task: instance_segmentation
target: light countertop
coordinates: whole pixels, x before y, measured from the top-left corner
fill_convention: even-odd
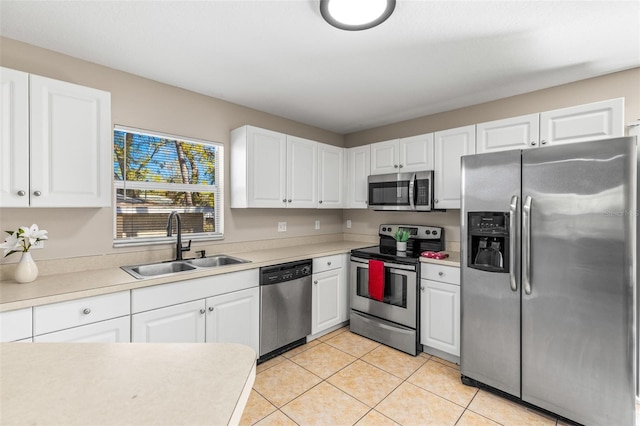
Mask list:
[[[352,249],[373,245],[369,243],[350,241],[339,241],[316,244],[291,246],[272,249],[230,253],[225,253],[230,255],[251,261],[252,262],[209,269],[203,269],[157,278],[137,279],[118,267],[39,276],[36,281],[26,284],[19,284],[13,281],[0,281],[0,312],[76,299],[155,285],[245,270],[292,261],[338,254],[349,253]]]
[[[303,259],[348,253],[353,249],[374,245],[375,244],[352,241],[339,241],[300,246],[300,245],[263,250],[230,253],[226,253],[252,262],[216,268],[196,270],[158,278],[136,279],[118,267],[39,276],[36,281],[26,284],[19,284],[12,281],[0,281],[0,312],[99,295],[185,280],[245,270]],[[443,260],[420,258],[422,262],[453,266],[459,266],[460,252],[448,251],[450,257]]]
[[[201,344],[101,343],[40,343],[36,344],[2,343],[0,349],[1,424],[18,425],[112,425],[205,424],[216,425],[237,424],[242,414],[255,379],[256,363],[256,352],[245,345],[216,343]]]

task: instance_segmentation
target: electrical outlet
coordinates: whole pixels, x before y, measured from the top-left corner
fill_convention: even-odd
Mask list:
[[[31,245],[30,249],[39,249],[44,248],[44,240],[43,240],[35,242]]]
[[[349,229],[353,228],[352,227],[352,222],[349,218],[346,222],[346,227]]]
[[[286,232],[287,230],[287,223],[285,222],[278,222],[278,232]]]
[[[315,230],[319,230],[320,228],[320,220],[316,220],[315,223]]]

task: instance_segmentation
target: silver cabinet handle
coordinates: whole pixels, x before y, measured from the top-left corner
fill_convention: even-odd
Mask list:
[[[214,307],[212,306],[207,309],[211,312],[214,311]]]
[[[515,195],[511,198],[509,214],[509,222],[510,220],[509,230],[510,239],[509,246],[509,264],[510,286],[512,291],[517,291],[517,282],[515,270],[516,260],[516,237],[518,206],[518,196]]]
[[[547,141],[546,140],[542,140],[541,143],[542,145],[546,145],[547,143]]]
[[[320,199],[319,204],[322,204],[324,202],[321,200]]]
[[[441,277],[444,276],[444,272],[441,271],[437,274]]]
[[[87,315],[91,313],[91,309],[90,308],[86,308],[83,311],[82,310],[83,314]]]
[[[536,144],[536,142],[535,141],[531,141],[530,145],[531,143],[531,146],[535,146]]]
[[[17,193],[18,196],[25,196],[26,194],[27,193],[23,190],[19,190]]]
[[[400,163],[399,168],[403,168],[403,165],[401,164]]]
[[[396,164],[394,164],[394,168],[398,168],[398,165]]]
[[[425,287],[423,286],[421,286],[420,289],[423,293],[425,291]]]
[[[522,237],[523,241],[522,250],[523,284],[524,290],[527,295],[530,295],[532,291],[531,286],[531,231],[531,220],[532,198],[531,196],[526,196],[523,208],[523,216]]]
[[[436,204],[440,201],[438,199],[434,199],[434,203]]]
[[[293,201],[290,199],[288,199],[287,202],[290,203]]]
[[[41,196],[41,191],[35,191],[32,193],[36,196]]]
[[[331,266],[331,261],[328,261],[327,264],[329,266]]]
[[[286,198],[281,201],[284,203],[286,203],[287,202]]]
[[[205,312],[205,309],[200,309],[200,313],[203,314],[205,314],[206,310]]]
[[[316,279],[314,282],[314,285],[317,285],[318,283],[318,282]]]

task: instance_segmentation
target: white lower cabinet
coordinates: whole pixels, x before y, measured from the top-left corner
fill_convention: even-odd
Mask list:
[[[205,300],[197,300],[141,313],[133,315],[131,320],[132,342],[157,343],[205,343]]]
[[[205,342],[211,342],[240,343],[252,347],[258,354],[259,348],[259,287],[235,292],[206,299],[206,335]]]
[[[312,280],[313,284],[312,293],[312,334],[316,334],[348,320],[348,313],[349,305],[348,300],[347,255],[336,255],[313,259],[313,271]]]
[[[32,308],[24,308],[15,310],[3,312],[0,313],[0,342],[9,342],[27,339],[31,339],[32,333]]]
[[[126,342],[130,342],[130,317],[126,316],[73,328],[41,335],[34,338],[34,342],[75,342],[79,343],[86,342],[115,343]]]
[[[426,353],[433,349],[456,357],[460,357],[460,272],[459,268],[448,266],[422,263],[421,268],[421,321],[420,342],[423,346]],[[435,355],[440,355],[436,351]]]
[[[258,353],[259,349],[259,304],[258,269],[244,271],[207,277],[132,290],[132,305],[133,313],[131,322],[132,342],[196,343],[209,342],[241,343],[250,346]]]

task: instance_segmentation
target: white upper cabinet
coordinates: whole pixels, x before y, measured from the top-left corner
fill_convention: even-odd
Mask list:
[[[318,175],[317,169],[318,148],[318,144],[313,141],[293,136],[287,136],[287,180],[286,184],[287,192],[287,207],[310,208],[316,208],[318,201],[317,183]]]
[[[344,208],[344,149],[340,147],[318,143],[318,170],[319,174],[318,183],[318,208]]]
[[[368,145],[351,148],[346,150],[347,154],[347,162],[346,207],[353,209],[366,209],[368,205],[368,177],[370,173],[370,168],[371,162],[370,158],[371,146]]]
[[[374,175],[390,173],[397,173],[399,168],[399,139],[392,140],[374,143],[370,145],[371,155],[371,167],[370,174]]]
[[[618,98],[610,100],[506,119],[477,124],[477,153],[493,152],[514,149],[529,149],[555,145],[572,143],[624,136],[624,98]]]
[[[427,134],[381,142],[371,144],[371,175],[390,173],[414,172],[418,171],[432,170],[434,166],[433,153],[433,134]]]
[[[539,113],[521,116],[477,124],[476,129],[476,153],[481,153],[494,152],[515,149],[523,149],[534,148],[539,145]]]
[[[111,202],[112,156],[110,94],[100,90],[2,68],[1,113],[2,130],[1,134],[2,170],[0,177],[0,198],[3,207],[109,207]]]
[[[286,207],[286,189],[287,171],[286,167],[287,155],[287,142],[285,134],[251,126],[244,126],[231,131],[231,207]]]
[[[0,135],[0,205],[4,207],[29,207],[29,102],[28,98],[29,88],[29,75],[23,72],[0,67],[0,122],[1,126]]]
[[[403,138],[399,139],[399,155],[400,161],[399,166],[400,172],[415,172],[429,170],[433,170],[434,166],[434,137],[433,133],[426,134]]]
[[[244,126],[231,131],[231,208],[283,208],[287,207],[300,208],[317,208],[317,142],[253,126]]]
[[[544,112],[540,114],[540,145],[556,145],[579,142],[624,136],[624,98],[609,100]]]
[[[435,156],[434,179],[434,209],[460,209],[461,185],[461,156],[475,154],[475,125],[470,125],[438,132],[435,132]]]

